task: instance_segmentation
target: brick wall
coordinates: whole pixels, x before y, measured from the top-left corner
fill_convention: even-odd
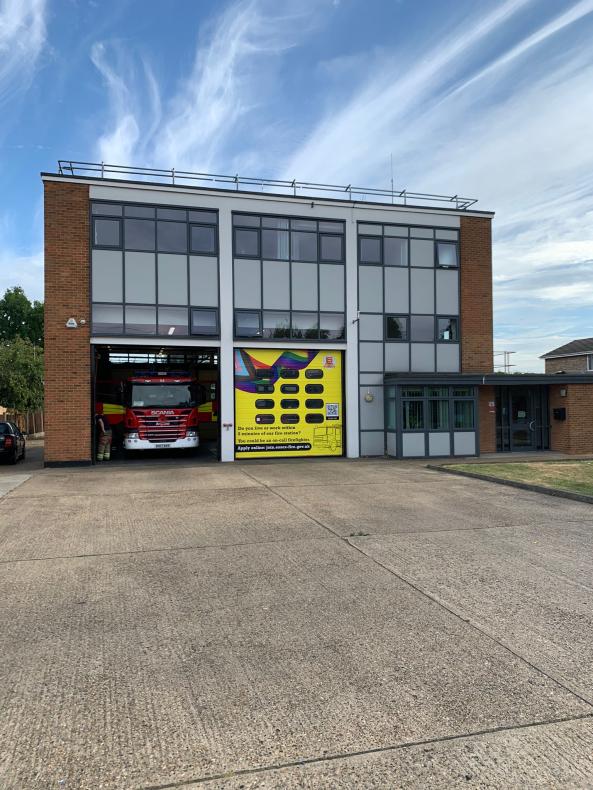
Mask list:
[[[87,463],[91,461],[92,432],[89,289],[89,185],[47,182],[44,186],[45,212],[45,464],[76,462]],[[79,325],[76,329],[65,328],[66,321],[71,317],[76,319]],[[80,320],[85,319],[86,325],[80,325]]]
[[[549,359],[545,360],[545,373],[555,373],[559,371],[563,371],[573,373],[582,373],[587,372],[587,355],[581,355],[577,356]]]
[[[552,450],[569,454],[593,454],[593,380],[591,384],[554,384],[550,386],[549,391],[551,430],[550,446]],[[553,408],[566,408],[566,421],[558,421],[553,419]],[[561,388],[566,391],[566,396],[562,397],[560,393]]]
[[[489,218],[461,216],[460,241],[461,303],[460,307],[461,329],[461,372],[466,373],[487,373],[493,371],[493,323],[492,300],[492,253],[491,222]]]
[[[496,416],[494,407],[491,408],[489,404],[495,402],[495,391],[493,386],[480,386],[478,390],[479,430],[479,453],[485,453],[496,452]]]

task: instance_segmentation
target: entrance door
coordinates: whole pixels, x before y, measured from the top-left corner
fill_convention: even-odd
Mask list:
[[[549,445],[548,407],[547,390],[546,386],[499,386],[496,391],[496,411],[497,451],[523,451],[548,449]]]
[[[529,388],[510,387],[510,421],[511,447],[515,450],[529,450],[534,449],[536,436],[535,427],[535,415],[534,390]]]

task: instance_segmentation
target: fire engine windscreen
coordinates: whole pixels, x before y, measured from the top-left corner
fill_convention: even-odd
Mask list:
[[[147,407],[192,408],[199,405],[197,393],[190,383],[171,384],[173,383],[161,384],[152,383],[148,384],[141,384],[133,383],[131,397],[132,407]]]

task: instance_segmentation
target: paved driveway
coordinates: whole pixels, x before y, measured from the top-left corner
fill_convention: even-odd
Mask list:
[[[593,517],[592,506],[430,471],[411,464],[380,460],[144,466],[37,472],[0,500],[0,705],[0,787],[5,788],[179,788],[549,786],[588,787],[593,783]]]

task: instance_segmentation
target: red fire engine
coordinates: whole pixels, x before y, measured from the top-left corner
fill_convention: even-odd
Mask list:
[[[125,390],[124,449],[131,451],[162,449],[196,449],[199,444],[198,424],[201,389],[197,381],[185,372],[167,371],[169,372],[155,372],[139,373],[127,379]]]

